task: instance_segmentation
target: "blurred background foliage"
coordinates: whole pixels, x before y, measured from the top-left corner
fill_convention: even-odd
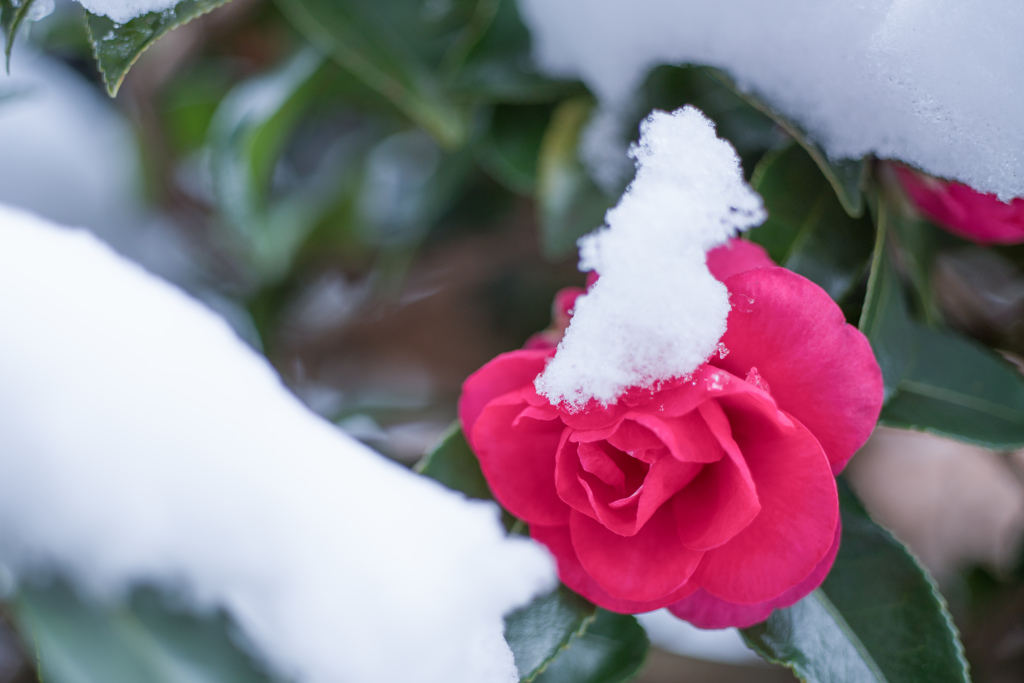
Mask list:
[[[584,284],[575,267],[575,239],[598,226],[624,187],[601,189],[579,160],[580,138],[596,104],[582,83],[548,79],[532,67],[529,36],[513,0],[233,0],[193,0],[120,26],[65,3],[40,23],[28,22],[30,5],[0,0],[0,15],[14,75],[39,53],[72,69],[96,92],[117,92],[110,105],[131,125],[145,213],[184,255],[189,267],[179,268],[165,249],[125,250],[222,311],[243,338],[267,355],[290,387],[312,408],[381,452],[410,466],[439,441],[453,420],[461,382],[482,364],[549,325],[552,297],[560,287]],[[888,389],[882,424],[928,432],[984,447],[1017,492],[1017,516],[1000,528],[998,563],[982,552],[933,565],[963,638],[976,681],[1024,681],[1024,557],[1018,557],[1024,521],[1021,448],[1024,444],[1024,383],[1012,365],[1024,351],[1024,248],[980,248],[936,228],[912,211],[886,165],[871,158],[834,164],[801,132],[711,68],[663,65],[651,70],[630,111],[630,132],[649,111],[695,104],[736,147],[748,180],[765,198],[771,218],[749,235],[778,262],[820,284],[873,341]],[[222,615],[192,616],[162,592],[142,588],[109,610],[91,607],[65,585],[42,580],[19,589],[8,602],[0,648],[0,681],[95,682],[269,681]],[[623,681],[637,674],[648,645],[637,623],[554,594],[516,619],[556,616],[560,631],[544,642],[512,642],[538,681]],[[785,668],[700,662],[657,651],[641,680],[792,681]],[[428,474],[444,480],[447,457],[459,458],[458,435],[449,432]],[[33,89],[0,81],[0,119]],[[878,471],[850,477],[868,503]],[[917,532],[897,516],[884,521],[906,536]]]

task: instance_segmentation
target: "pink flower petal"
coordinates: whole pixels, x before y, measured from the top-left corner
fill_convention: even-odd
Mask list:
[[[458,408],[460,422],[468,439],[474,424],[486,404],[496,397],[532,384],[533,380],[542,372],[547,361],[554,353],[554,349],[542,349],[540,350],[519,350],[499,355],[467,378],[463,385]]]
[[[671,593],[651,601],[632,601],[614,597],[602,588],[583,568],[574,550],[568,526],[548,527],[530,526],[531,537],[546,546],[556,558],[559,576],[564,584],[592,602],[612,611],[625,614],[634,614],[656,610],[681,600],[694,592],[695,586],[689,583],[684,584]]]
[[[567,523],[569,510],[556,491],[554,476],[555,456],[564,428],[560,421],[547,421],[525,418],[512,425],[525,407],[524,400],[516,401],[517,394],[509,394],[486,405],[475,422],[469,435],[483,472],[497,500],[514,515],[530,523],[555,525]],[[519,397],[533,389],[520,389]]]
[[[713,596],[703,589],[698,589],[691,595],[676,603],[669,605],[668,609],[676,616],[700,628],[709,629],[718,629],[730,627],[745,628],[764,621],[774,609],[787,607],[797,602],[818,587],[825,579],[833,564],[840,545],[841,525],[837,524],[833,544],[829,551],[806,579],[773,599],[751,605],[732,603]]]
[[[708,269],[717,280],[723,281],[732,275],[756,268],[776,265],[774,261],[770,258],[764,248],[757,244],[743,239],[733,238],[727,243],[712,250],[707,253],[706,262]]]
[[[675,520],[669,507],[662,507],[634,536],[626,537],[615,534],[600,523],[576,511],[571,512],[569,526],[574,550],[582,566],[609,594],[621,599],[639,602],[658,600],[680,588],[693,573],[703,553],[685,548],[675,534]]]
[[[839,473],[853,453],[867,440],[876,423],[881,409],[883,390],[881,373],[869,343],[861,332],[847,324],[840,309],[821,288],[802,277],[782,268],[763,268],[734,275],[726,280],[733,305],[722,342],[730,351],[724,359],[714,359],[712,363],[744,378],[754,366],[767,383],[778,405],[805,425],[820,442],[835,472]]]
[[[705,466],[700,475],[673,499],[672,503],[680,539],[686,547],[696,550],[710,550],[727,542],[749,525],[761,510],[754,482],[740,449],[732,439],[731,432],[721,436],[726,457],[716,463]],[[712,402],[702,406],[702,412],[718,412],[725,423],[726,417],[720,406]]]
[[[788,426],[776,420],[774,406],[757,394],[751,393],[744,396],[733,396],[721,401],[733,430],[733,439],[742,452],[756,487],[761,510],[751,523],[725,544],[706,553],[692,579],[709,593],[728,602],[754,604],[775,598],[807,578],[830,550],[838,521],[838,501],[834,478],[820,445],[806,428],[792,420]]]

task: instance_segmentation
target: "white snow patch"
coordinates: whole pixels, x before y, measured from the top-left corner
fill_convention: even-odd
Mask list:
[[[672,113],[654,112],[642,123],[640,143],[630,150],[638,172],[618,204],[606,213],[606,226],[580,239],[580,270],[596,270],[601,278],[576,302],[574,315],[555,356],[536,381],[537,391],[553,402],[579,407],[592,399],[609,404],[630,386],[651,387],[659,381],[682,376],[696,369],[714,352],[724,331],[730,307],[726,288],[711,275],[706,266],[704,253],[741,231],[762,223],[766,216],[761,198],[744,181],[738,156],[729,143],[716,137],[713,123],[691,106]]]
[[[980,0],[968,4],[954,0],[818,0],[688,2],[680,0],[519,0],[520,10],[532,33],[535,55],[541,67],[554,74],[582,78],[610,110],[623,110],[648,70],[656,65],[691,63],[725,68],[744,89],[751,90],[805,129],[834,158],[857,158],[869,153],[904,160],[933,174],[953,178],[1006,199],[1024,194],[1024,129],[1020,125],[1020,112],[1024,110],[1024,5],[1017,0]]]
[[[171,9],[183,0],[77,0],[86,9],[94,14],[107,16],[116,24],[124,24],[136,18],[152,12],[161,12]],[[102,35],[97,37],[102,39]]]
[[[664,650],[687,657],[732,664],[763,664],[763,660],[746,646],[736,628],[713,630],[700,629],[674,616],[666,608],[652,612],[636,615],[638,620],[645,630],[652,644]]]
[[[0,378],[0,563],[21,575],[57,569],[100,596],[114,594],[139,581],[184,585],[200,607],[224,606],[269,664],[298,683],[488,681],[511,683],[519,679],[504,639],[502,615],[554,583],[553,564],[545,551],[530,540],[505,537],[495,505],[467,500],[382,458],[307,410],[285,389],[268,363],[245,346],[219,318],[175,288],[121,258],[84,231],[60,228],[29,214],[0,206]]]

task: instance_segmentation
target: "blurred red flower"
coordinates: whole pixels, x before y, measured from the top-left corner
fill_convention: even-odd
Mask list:
[[[708,267],[728,288],[732,305],[722,351],[688,377],[665,381],[653,390],[632,389],[610,407],[594,403],[575,413],[537,394],[533,382],[555,350],[549,346],[501,354],[466,380],[459,407],[463,428],[498,502],[530,525],[530,534],[554,553],[562,582],[600,606],[619,612],[636,613],[667,607],[679,617],[705,628],[749,625],[764,620],[772,609],[794,603],[823,582],[837,552],[840,528],[834,476],[868,437],[877,420],[882,400],[882,377],[867,339],[846,321],[838,307],[816,284],[773,264],[758,246],[738,240],[709,254]],[[568,313],[569,292],[558,305]]]
[[[919,210],[928,218],[957,235],[981,244],[1008,244],[1024,242],[1024,199],[1017,198],[1008,203],[1001,202],[995,195],[980,193],[961,183],[945,181],[919,172],[900,164],[893,164],[901,185]]]

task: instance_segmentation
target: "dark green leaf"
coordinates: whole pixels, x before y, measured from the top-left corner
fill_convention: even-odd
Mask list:
[[[537,192],[540,215],[542,252],[549,259],[563,258],[574,252],[577,239],[603,224],[604,214],[615,201],[600,191],[587,174],[579,159],[578,153],[581,133],[589,118],[593,105],[589,99],[581,98],[564,101],[555,111],[542,142],[538,164]]]
[[[439,444],[435,447],[417,463],[415,469],[418,473],[436,480],[454,490],[459,491],[472,498],[489,500],[493,498],[488,485],[480,468],[479,462],[469,446],[463,434],[460,424],[456,421],[443,435]]]
[[[19,629],[38,657],[40,680],[53,683],[267,683],[274,680],[236,646],[229,635],[227,620],[219,615],[203,618],[169,610],[155,593],[137,591],[130,602],[104,607],[85,603],[63,584],[54,584],[46,587],[22,586],[11,606],[11,612]]]
[[[16,4],[11,0],[0,0],[0,25],[5,41],[5,50],[6,70],[10,74],[10,64],[13,47],[18,31],[28,15],[35,0],[23,0],[20,4]]]
[[[598,608],[596,617],[583,634],[573,639],[567,648],[561,652],[535,680],[538,683],[623,683],[630,680],[638,674],[645,660],[649,644],[646,633],[633,616],[617,614]]]
[[[514,103],[549,102],[574,91],[583,92],[582,86],[548,79],[536,72],[531,55],[531,41],[529,32],[521,21],[515,0],[499,0],[493,20],[486,31],[467,53],[458,69],[452,76],[451,89],[460,95],[489,101]]]
[[[110,96],[115,96],[126,74],[142,53],[166,33],[224,4],[230,0],[183,0],[172,8],[159,12],[153,12],[134,19],[124,24],[117,24],[107,17],[87,12],[87,26],[92,49]]]
[[[742,631],[747,644],[769,661],[787,666],[807,683],[968,683],[969,677],[961,643],[943,600],[930,577],[909,552],[892,535],[873,522],[847,487],[840,482],[840,503],[843,527],[840,551],[824,585],[790,608],[774,611],[766,622]]]
[[[897,274],[893,266],[888,245],[889,219],[886,206],[883,202],[879,208],[875,247],[864,305],[858,326],[871,343],[883,375],[886,402],[894,396],[912,360],[914,351],[912,333],[913,323],[910,319]]]
[[[490,173],[515,192],[526,194],[532,193],[536,184],[538,160],[541,144],[548,124],[551,118],[551,107],[543,105],[522,106],[500,105],[495,108],[490,128],[480,147],[481,162]]]
[[[533,681],[569,644],[574,639],[579,637],[594,620],[596,606],[561,585],[552,592],[537,598],[528,605],[509,614],[505,620],[505,637],[515,657],[516,665],[523,683]]]
[[[867,217],[853,218],[843,209],[831,187],[815,163],[802,147],[792,144],[763,157],[755,171],[750,184],[764,197],[768,215],[766,222],[749,233],[751,239],[765,247],[775,262],[808,278],[823,288],[835,301],[842,301],[858,283],[866,269],[872,253],[874,227]]]
[[[782,132],[773,120],[713,77],[703,67],[662,65],[652,70],[645,80],[633,109],[634,116],[632,130],[638,134],[640,121],[654,109],[672,111],[688,104],[696,107],[715,122],[717,135],[730,141],[739,155],[748,176],[764,153],[788,141],[788,136]]]
[[[994,449],[1009,450],[1024,447],[1024,381],[1017,369],[991,351],[977,343],[950,332],[933,330],[915,323],[912,330],[914,346],[913,359],[899,384],[898,391],[883,409],[880,422],[890,426],[920,430]]]
[[[459,65],[466,50],[474,44],[493,18],[496,0],[470,1],[436,5],[443,11],[435,12],[418,0],[394,0],[386,3],[373,0],[277,0],[284,15],[312,42],[374,90],[380,93],[445,146],[452,148],[461,146],[469,137],[470,111],[452,99],[447,90],[445,72],[449,62]]]
[[[938,228],[922,218],[903,200],[894,194],[892,186],[881,191],[879,200],[884,204],[891,231],[890,236],[901,271],[906,273],[910,283],[916,311],[928,324],[935,325],[941,320],[941,314],[932,294],[931,279],[931,266],[937,250]],[[889,183],[894,184],[897,180],[893,179]]]
[[[800,144],[804,148],[819,167],[833,189],[844,210],[852,217],[856,218],[863,215],[866,207],[864,192],[867,177],[870,169],[866,159],[847,159],[831,160],[822,148],[809,137],[806,132],[770,107],[753,94],[739,89],[728,75],[715,69],[707,69],[711,75],[772,119]]]

